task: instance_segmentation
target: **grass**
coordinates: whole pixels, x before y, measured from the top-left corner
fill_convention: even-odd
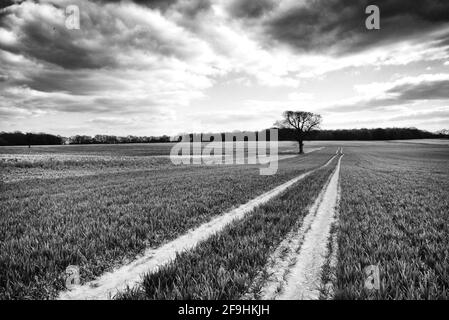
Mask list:
[[[55,297],[58,291],[64,289],[63,273],[68,264],[80,265],[82,282],[90,280],[117,265],[125,262],[148,247],[155,247],[182,234],[191,228],[208,221],[214,216],[241,204],[305,171],[323,164],[334,150],[330,150],[281,161],[278,173],[273,176],[260,176],[258,166],[171,166],[167,168],[102,174],[100,169],[95,175],[76,176],[53,179],[34,179],[0,184],[0,299],[42,299]]]
[[[46,154],[50,155],[59,154],[75,154],[107,156],[141,156],[164,155],[169,155],[174,143],[162,143],[142,144],[103,144],[81,145],[69,145],[35,146],[28,148],[28,146],[4,146],[0,147],[0,154],[26,154],[37,155]]]
[[[29,149],[28,146],[0,146],[0,155],[5,154],[13,155],[16,154],[20,155],[24,154],[33,155],[96,155],[104,157],[105,156],[124,156],[135,157],[165,155],[170,155],[170,151],[176,143],[171,142],[169,143],[154,143],[148,144],[144,143],[118,144],[103,144],[81,145],[60,145],[38,146],[33,146]],[[287,152],[292,149],[294,154],[297,150],[297,143],[289,141],[279,141],[279,149],[280,153]],[[209,143],[202,143],[203,148]]]
[[[363,148],[347,148],[341,171],[341,187],[340,218],[338,232],[338,245],[335,290],[335,299],[449,299],[449,199],[448,195],[449,185],[448,147],[415,146],[411,147],[400,146]],[[380,290],[367,291],[364,287],[365,277],[363,271],[364,266],[379,265],[381,284]]]
[[[127,262],[148,247],[156,247],[215,217],[306,171],[323,165],[335,151],[335,143],[332,147],[303,156],[280,161],[278,173],[273,176],[261,176],[257,165],[221,166],[175,166],[166,158],[152,158],[147,155],[167,153],[172,144],[143,145],[110,146],[66,146],[32,147],[29,155],[34,160],[20,159],[28,148],[18,147],[0,148],[0,155],[17,155],[18,161],[0,163],[1,176],[6,178],[0,184],[0,299],[52,299],[64,286],[63,272],[69,264],[80,265],[82,282],[89,281],[116,266]],[[325,265],[322,279],[333,282],[334,299],[447,299],[449,295],[449,226],[447,222],[449,210],[449,150],[446,146],[390,142],[352,142],[343,143],[344,158],[341,163],[340,182],[341,191],[339,221],[331,230],[337,239],[336,253],[337,266]],[[268,257],[289,231],[300,223],[330,173],[331,167],[318,171],[297,184],[293,188],[201,244],[194,250],[180,254],[174,262],[147,276],[141,288],[121,293],[119,299],[237,299],[254,288],[254,279],[263,272]],[[375,292],[364,289],[364,267],[375,264],[380,266],[381,289]]]
[[[257,275],[262,272],[269,256],[290,230],[308,213],[308,209],[324,186],[335,166],[335,159],[332,165],[318,170],[296,184],[279,196],[265,204],[255,209],[243,219],[228,226],[224,230],[205,241],[192,251],[182,253],[171,263],[161,268],[155,273],[146,275],[141,287],[131,289],[118,295],[118,299],[239,299],[249,290]]]
[[[40,179],[59,178],[100,174],[113,174],[119,172],[158,169],[156,170],[167,169],[174,166],[169,157],[171,149],[176,143],[154,143],[152,144],[129,144],[107,145],[68,145],[46,146],[34,146],[30,148],[26,146],[0,147],[0,180],[7,183],[33,179]],[[279,142],[279,154],[294,154],[296,149],[293,142]],[[241,156],[238,151],[242,151],[245,158],[250,150],[254,150],[254,145],[238,145],[226,144],[234,147],[234,156]],[[208,143],[203,143],[202,148],[206,147]]]
[[[146,157],[120,158],[108,158],[97,156],[95,158],[82,156],[74,158],[70,156],[68,157],[57,158],[19,159],[0,160],[0,180],[4,182],[14,182],[37,179],[48,179],[70,177],[106,174],[114,174],[120,172],[124,172],[148,170],[166,170],[174,167],[169,158]]]
[[[159,169],[162,166],[171,166],[170,158],[159,158],[155,157],[122,159],[118,158],[105,159],[101,157],[93,158],[80,157],[76,159],[71,158],[67,159],[55,159],[51,158],[47,159],[25,160],[7,161],[0,161],[0,169],[4,170],[9,169],[31,169],[35,168],[49,170],[59,170],[82,169],[93,169],[98,170],[110,168],[142,169],[157,168]]]

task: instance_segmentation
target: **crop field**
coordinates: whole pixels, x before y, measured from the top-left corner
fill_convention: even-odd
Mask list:
[[[257,276],[263,269],[269,256],[292,228],[297,228],[312,202],[318,195],[334,167],[330,165],[317,171],[305,178],[303,182],[290,189],[285,193],[268,203],[257,208],[247,218],[229,226],[221,233],[200,244],[196,249],[181,255],[169,265],[152,274],[145,277],[142,287],[122,294],[119,298],[128,299],[239,299],[250,290],[257,290],[251,286]]]
[[[146,255],[147,250],[175,247],[176,241],[229,214],[237,212],[240,216],[190,248],[171,252],[167,263],[154,264],[141,275],[143,281],[126,289],[111,291],[110,298],[123,299],[276,299],[291,298],[296,283],[306,283],[300,276],[313,273],[312,289],[295,298],[317,297],[316,292],[325,292],[319,297],[338,299],[447,299],[449,283],[449,146],[445,143],[404,141],[398,142],[318,141],[306,143],[306,155],[295,155],[296,143],[283,141],[279,146],[279,167],[275,175],[260,175],[259,168],[265,164],[173,164],[168,157],[173,144],[4,147],[0,148],[0,299],[56,299],[66,292],[65,271],[68,265],[80,266],[80,292],[105,275],[127,278],[121,268]],[[376,265],[380,271],[380,289],[366,289],[364,267]],[[253,201],[266,194],[263,201]]]
[[[89,145],[40,146],[35,146],[31,148],[20,146],[0,147],[0,181],[9,182],[39,178],[57,178],[115,173],[156,169],[167,169],[173,165],[169,158],[171,150],[176,143],[155,143],[150,145],[146,144]],[[231,144],[231,149],[235,158],[240,156],[247,160],[249,150],[253,150],[255,146],[246,144]],[[297,150],[293,142],[279,142],[279,149],[280,159],[288,157]],[[222,154],[225,154],[228,144],[222,144]],[[320,147],[312,146],[304,151],[313,151]],[[270,149],[267,143],[267,154],[269,155]],[[206,143],[200,148],[204,150]],[[224,156],[219,158],[224,161]],[[182,152],[178,156],[182,158]]]
[[[366,146],[361,150],[356,147],[345,148],[345,160],[342,164],[341,179],[341,194],[336,275],[335,298],[340,299],[449,299],[449,146],[441,144],[392,144]],[[369,265],[377,265],[380,272],[380,289],[370,291],[365,289],[363,268]]]
[[[64,288],[63,272],[68,265],[80,265],[82,281],[88,281],[117,265],[124,263],[148,247],[155,247],[175,237],[221,213],[247,201],[289,179],[326,162],[335,150],[329,149],[281,161],[276,176],[259,176],[258,165],[232,166],[172,165],[167,158],[162,165],[146,166],[147,162],[158,161],[150,157],[140,157],[144,164],[136,171],[134,162],[124,162],[122,171],[104,174],[104,168],[109,161],[87,162],[86,166],[94,173],[77,176],[76,171],[83,170],[83,161],[77,161],[75,165],[63,163],[75,169],[73,176],[57,177],[43,175],[38,178],[20,180],[1,184],[0,211],[1,248],[0,253],[0,297],[9,299],[16,298],[51,298]],[[20,160],[8,174],[14,176],[14,170],[21,167]]]

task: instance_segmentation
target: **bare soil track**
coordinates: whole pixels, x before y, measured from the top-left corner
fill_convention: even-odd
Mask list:
[[[338,188],[340,165],[342,157],[342,149],[338,148],[337,154],[341,154],[334,172],[310,209],[299,230],[294,230],[282,241],[269,260],[266,267],[266,272],[270,275],[265,280],[258,298],[265,299],[280,299],[285,300],[308,299],[318,299],[320,295],[322,268],[326,261],[331,224],[334,220],[338,197]]]
[[[128,287],[132,288],[140,283],[144,274],[154,272],[160,267],[170,262],[181,252],[192,249],[200,242],[205,240],[225,227],[232,222],[241,219],[256,207],[267,202],[274,197],[282,193],[288,188],[318,169],[315,169],[298,176],[242,205],[235,209],[223,214],[175,239],[158,248],[146,250],[144,254],[129,264],[123,266],[111,272],[104,274],[95,280],[80,286],[77,286],[69,291],[64,291],[59,294],[59,299],[109,299],[114,297],[114,295]],[[334,156],[323,166],[327,166],[336,157]]]

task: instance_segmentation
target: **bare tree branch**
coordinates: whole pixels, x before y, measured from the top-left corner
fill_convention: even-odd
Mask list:
[[[309,112],[299,111],[285,111],[283,114],[284,119],[275,123],[276,126],[282,128],[287,128],[295,130],[298,143],[299,143],[299,152],[303,154],[303,141],[306,136],[312,131],[319,128],[322,119],[321,115]]]

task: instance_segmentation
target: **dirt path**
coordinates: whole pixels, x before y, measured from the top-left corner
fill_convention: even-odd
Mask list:
[[[116,293],[129,287],[133,287],[140,283],[144,274],[154,272],[160,267],[175,259],[176,255],[184,251],[192,249],[200,242],[205,240],[214,234],[220,231],[227,225],[232,222],[243,218],[247,213],[251,212],[254,208],[267,202],[284,191],[291,186],[318,169],[315,169],[294,178],[240,206],[237,208],[217,217],[206,223],[198,227],[187,232],[186,234],[155,249],[149,249],[145,251],[143,255],[139,257],[131,263],[123,266],[111,272],[106,273],[95,280],[80,286],[77,286],[70,291],[64,291],[60,293],[58,299],[111,299]],[[335,154],[324,166],[327,166],[336,156]]]
[[[262,288],[257,297],[250,293],[244,298],[277,299],[289,300],[298,299],[318,299],[320,294],[321,278],[322,267],[326,261],[327,251],[331,225],[334,219],[338,196],[338,185],[340,165],[343,154],[339,159],[335,170],[310,209],[308,214],[304,219],[300,228],[288,234],[278,247],[270,258],[266,268],[268,278],[258,280],[263,282]],[[341,153],[342,149],[338,149],[337,154]]]

